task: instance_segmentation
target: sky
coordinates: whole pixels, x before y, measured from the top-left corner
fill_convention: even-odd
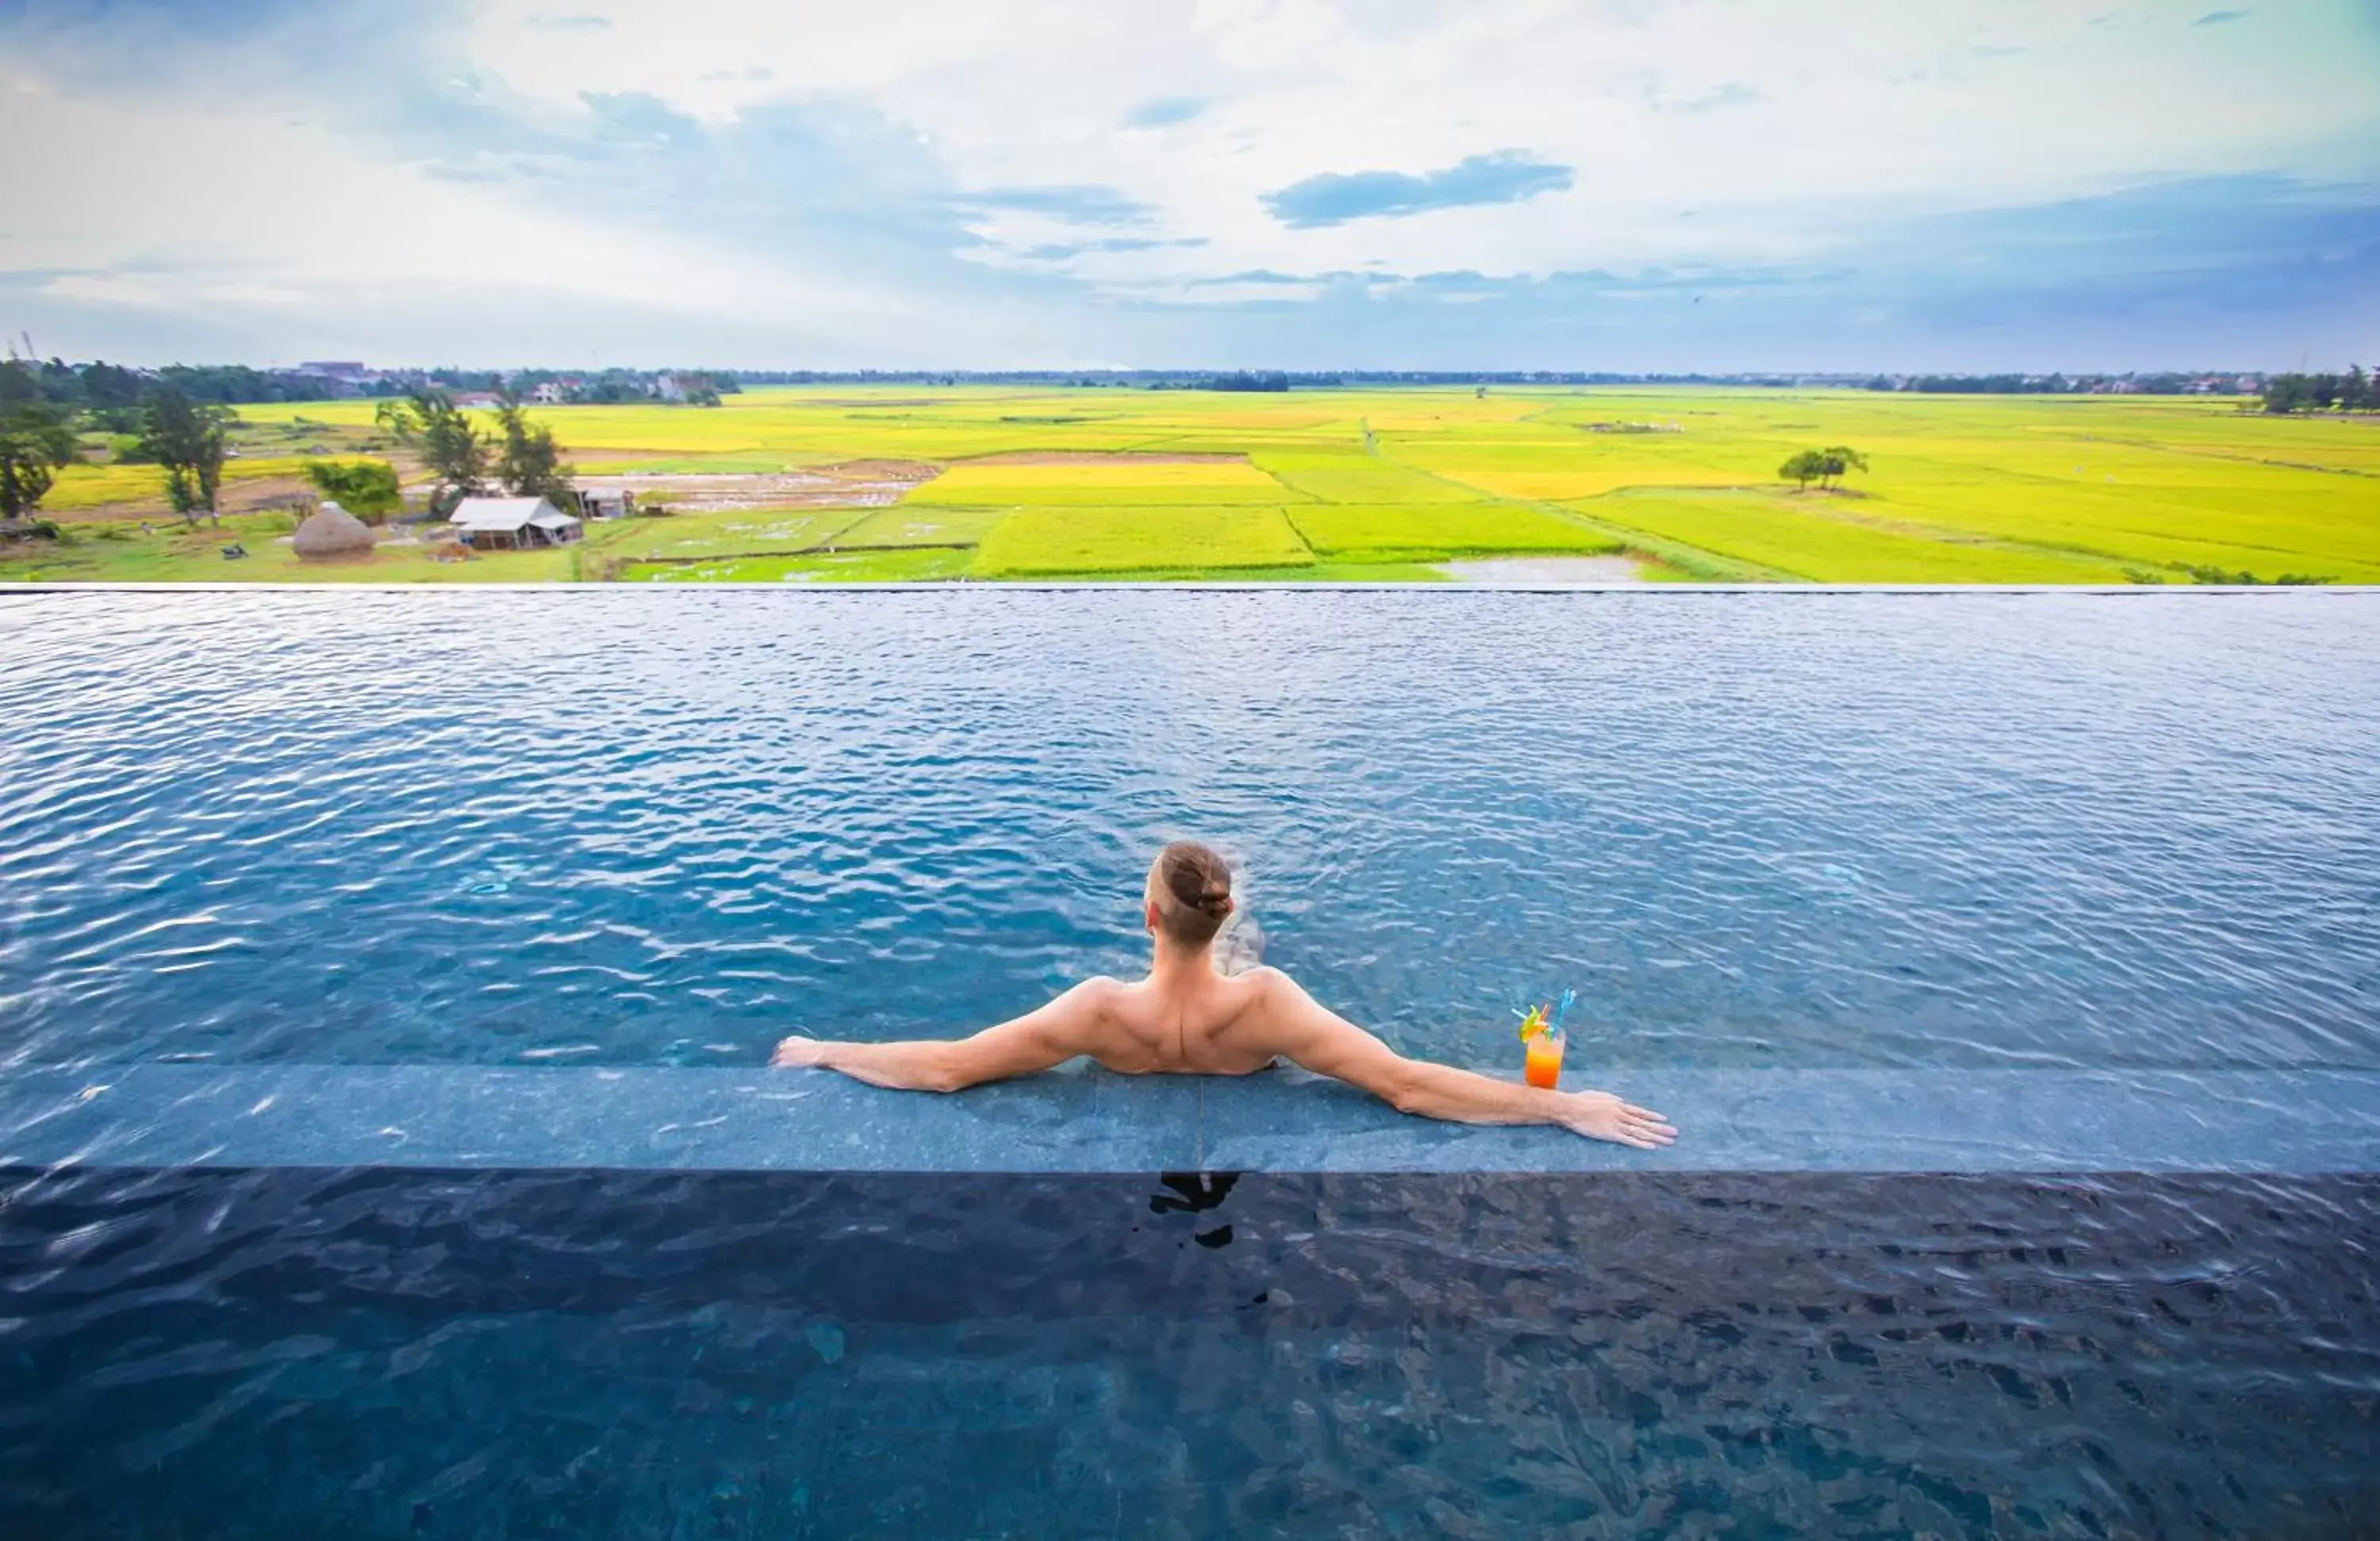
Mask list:
[[[810,0],[750,5],[720,0],[0,0],[0,327],[46,356],[120,360],[827,369],[1240,368],[1888,372],[2334,367],[2380,360],[2380,0]]]

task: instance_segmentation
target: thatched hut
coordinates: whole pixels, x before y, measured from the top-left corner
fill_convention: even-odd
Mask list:
[[[346,558],[370,553],[376,541],[370,528],[334,502],[325,501],[300,523],[294,537],[294,551],[303,560],[321,560]]]

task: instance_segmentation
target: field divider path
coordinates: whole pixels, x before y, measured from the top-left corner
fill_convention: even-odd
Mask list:
[[[743,549],[729,552],[675,553],[632,555],[607,549],[599,553],[604,570],[613,573],[626,566],[689,566],[756,559],[792,559],[831,553],[838,550],[928,549],[922,546],[836,547],[832,541],[894,504],[852,509],[853,517],[807,545],[796,548]],[[953,543],[944,549],[972,549],[971,544]],[[618,581],[614,576],[589,581]],[[623,537],[616,544],[627,543]]]
[[[1519,498],[1492,491],[1387,455],[1381,457],[1409,472],[1467,492],[1482,501],[1538,511],[1617,541],[1620,550],[1639,552],[1643,556],[1690,575],[1727,581],[1814,581],[1805,575],[1766,565],[1602,520],[1554,502]],[[1678,561],[1678,553],[1693,553],[1683,563]],[[1621,488],[1615,492],[1644,489]]]

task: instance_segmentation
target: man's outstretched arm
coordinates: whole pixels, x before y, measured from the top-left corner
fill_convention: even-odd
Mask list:
[[[1537,1088],[1399,1055],[1372,1034],[1324,1008],[1285,974],[1267,969],[1263,1046],[1313,1071],[1369,1090],[1405,1113],[1455,1122],[1489,1124],[1557,1124],[1582,1135],[1643,1148],[1656,1148],[1672,1143],[1677,1133],[1659,1114],[1602,1091],[1562,1092]]]
[[[961,1039],[860,1043],[788,1037],[778,1045],[771,1063],[779,1067],[814,1066],[831,1069],[881,1087],[945,1092],[1042,1071],[1093,1050],[1107,996],[1115,987],[1113,979],[1095,978],[1082,982],[1036,1011]]]

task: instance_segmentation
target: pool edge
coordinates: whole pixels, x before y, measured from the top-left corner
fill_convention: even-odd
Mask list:
[[[1218,1170],[1304,1172],[2338,1173],[2380,1171],[2380,1070],[1641,1070],[1611,1074],[1610,1086],[1670,1116],[1683,1131],[1676,1147],[1646,1152],[1548,1129],[1457,1126],[1402,1116],[1351,1088],[1293,1072],[1238,1079],[1119,1076],[1085,1067],[948,1097],[880,1091],[824,1073],[735,1069],[137,1064],[14,1071],[0,1081],[0,1168],[334,1168],[1057,1173]]]

